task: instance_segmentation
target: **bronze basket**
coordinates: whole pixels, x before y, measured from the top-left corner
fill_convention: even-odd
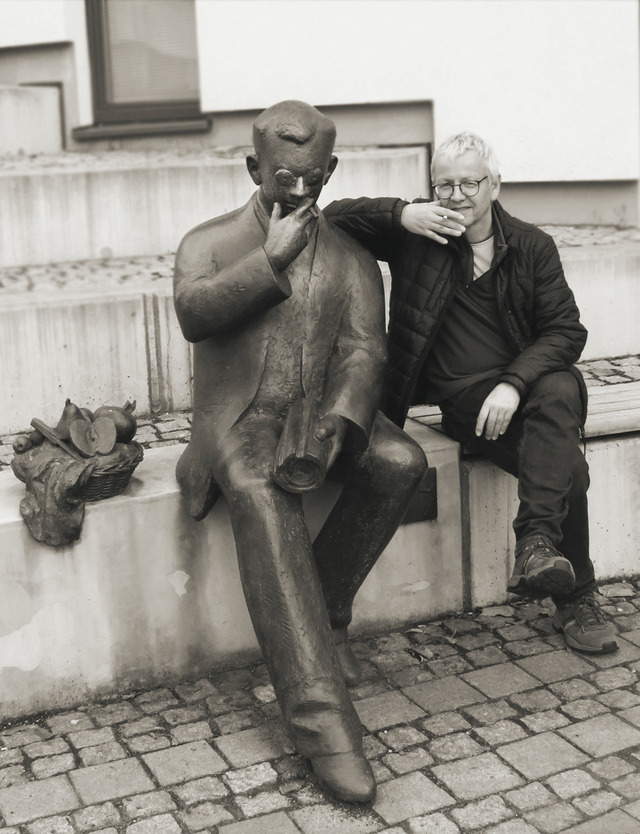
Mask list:
[[[89,502],[112,497],[123,492],[129,482],[134,471],[143,457],[143,447],[134,441],[127,446],[131,453],[128,460],[124,460],[117,464],[113,464],[102,467],[96,467],[83,488],[79,491],[78,496],[81,500]]]

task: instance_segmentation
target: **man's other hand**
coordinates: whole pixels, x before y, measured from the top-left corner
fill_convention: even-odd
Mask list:
[[[520,394],[514,386],[508,383],[499,383],[486,398],[479,412],[475,430],[476,436],[480,437],[484,433],[487,440],[495,440],[506,432],[513,416],[517,409],[520,402]]]
[[[331,445],[328,457],[327,466],[327,471],[331,468],[342,448],[346,432],[346,424],[344,418],[335,413],[329,413],[321,418],[315,433],[315,437],[322,442],[329,441]]]
[[[401,225],[409,232],[427,237],[441,244],[447,244],[447,239],[441,236],[445,234],[459,237],[465,230],[465,226],[458,222],[464,220],[464,215],[450,209],[446,209],[442,207],[440,200],[428,203],[412,203],[405,206],[402,211],[401,218]]]
[[[277,270],[281,271],[287,268],[306,246],[308,242],[307,226],[317,215],[311,211],[314,204],[314,199],[308,199],[284,217],[282,215],[282,209],[279,203],[274,203],[273,209],[270,219],[264,249],[271,263]]]

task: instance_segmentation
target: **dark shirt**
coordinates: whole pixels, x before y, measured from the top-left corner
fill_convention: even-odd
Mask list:
[[[515,352],[507,338],[500,319],[495,288],[495,269],[491,269],[483,275],[466,286],[459,286],[451,302],[420,375],[417,391],[424,392],[423,402],[436,404],[452,396],[470,385],[492,376],[499,376],[513,360]]]

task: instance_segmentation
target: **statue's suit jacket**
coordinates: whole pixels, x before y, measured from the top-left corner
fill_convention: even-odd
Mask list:
[[[194,344],[194,381],[192,434],[189,444],[178,465],[177,476],[192,516],[203,519],[220,494],[214,473],[230,431],[249,414],[269,369],[268,354],[277,353],[279,340],[300,340],[299,394],[315,398],[321,413],[337,412],[348,421],[347,443],[355,450],[365,449],[377,412],[386,357],[382,279],[376,261],[350,238],[326,222],[320,211],[314,236],[314,253],[303,252],[284,273],[274,269],[264,250],[268,217],[256,193],[244,207],[198,226],[186,235],[177,251],[174,287],[176,313],[185,338]],[[308,282],[301,287],[299,262],[306,254]],[[281,379],[283,387],[291,386],[294,380]]]

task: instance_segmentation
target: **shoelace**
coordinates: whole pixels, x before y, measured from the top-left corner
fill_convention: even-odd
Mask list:
[[[598,602],[591,596],[587,596],[577,601],[573,608],[573,613],[578,624],[584,629],[585,626],[597,626],[606,622],[605,618],[601,610]]]
[[[525,558],[524,565],[526,565],[531,557],[540,556],[540,554],[534,551],[541,550],[550,556],[557,557],[562,555],[544,540],[535,540],[526,545],[518,554],[518,558],[524,556]]]

